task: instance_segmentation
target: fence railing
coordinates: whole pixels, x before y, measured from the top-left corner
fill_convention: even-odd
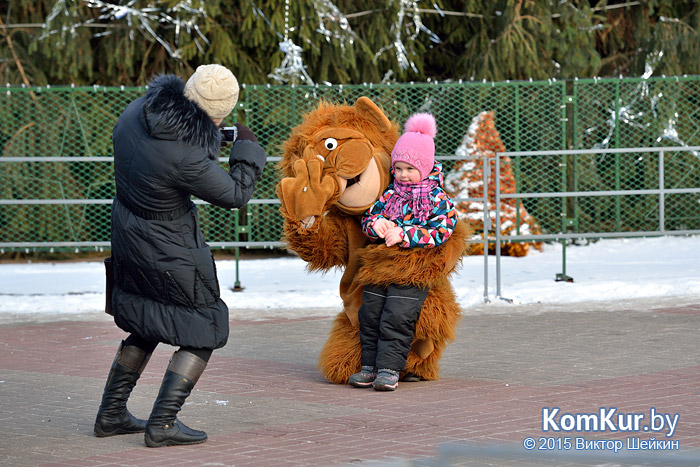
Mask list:
[[[282,234],[282,220],[274,200],[279,175],[274,164],[281,154],[281,146],[306,113],[323,100],[352,103],[362,95],[375,101],[393,121],[402,122],[413,112],[426,111],[435,114],[439,131],[436,141],[436,156],[444,158],[443,170],[449,175],[457,149],[469,133],[473,117],[484,111],[494,112],[499,137],[508,151],[532,151],[574,149],[700,145],[700,76],[643,79],[637,78],[526,82],[468,82],[335,86],[272,86],[250,85],[242,87],[239,105],[226,124],[241,121],[253,130],[270,158],[248,208],[233,212],[202,205],[199,216],[207,239],[213,246],[277,247]],[[146,87],[7,87],[0,96],[0,201],[0,248],[37,250],[105,248],[109,241],[110,201],[114,196],[111,131],[127,103],[144,94]],[[523,156],[514,158],[515,184],[524,192],[570,191],[572,167],[566,156],[531,158]],[[605,184],[623,189],[647,189],[647,164],[628,159],[600,158],[575,167],[581,187]],[[571,215],[571,205],[563,218],[558,200],[524,199],[525,207],[545,231],[556,232]],[[598,211],[579,218],[583,224],[613,220],[624,230],[640,230],[634,225],[627,225],[622,204],[612,200],[613,206],[598,206]],[[667,172],[700,186],[697,158],[688,157],[667,168]],[[689,213],[697,206],[690,203],[679,207]],[[17,204],[7,204],[11,200],[24,200]],[[73,200],[101,200],[87,203]]]
[[[439,129],[435,152],[447,176],[458,163],[457,150],[470,135],[472,118],[485,110],[494,112],[498,134],[507,151],[494,160],[491,153],[484,161],[484,206],[493,201],[493,164],[508,155],[519,202],[536,221],[544,235],[533,240],[520,236],[496,241],[491,208],[483,212],[485,232],[471,240],[492,247],[506,241],[556,241],[583,237],[582,233],[592,233],[599,238],[617,235],[633,237],[648,232],[697,232],[700,228],[700,195],[692,190],[700,186],[700,161],[697,150],[700,140],[700,76],[643,79],[639,78],[493,83],[469,82],[334,86],[242,86],[239,105],[226,124],[241,121],[252,129],[268,153],[268,164],[247,208],[225,211],[197,201],[204,236],[213,248],[274,248],[282,246],[282,219],[275,193],[282,144],[305,115],[322,100],[352,103],[362,95],[373,99],[393,121],[402,122],[413,112],[426,111],[435,114]],[[111,203],[114,194],[111,131],[127,103],[144,94],[146,88],[89,87],[81,88],[59,87],[29,88],[9,86],[0,97],[0,251],[108,250]],[[484,260],[485,297],[487,301],[488,261]],[[517,194],[500,191],[502,203]],[[589,193],[606,191],[625,193],[593,196]],[[665,150],[664,163],[660,166],[657,150]],[[619,151],[589,148],[645,148]],[[222,149],[221,165],[226,168],[226,155]]]
[[[501,276],[501,246],[503,242],[522,241],[529,242],[552,241],[562,241],[562,272],[556,276],[558,280],[571,280],[566,274],[566,239],[588,239],[621,238],[675,235],[700,235],[700,225],[689,229],[676,214],[671,220],[666,216],[669,197],[678,197],[674,203],[692,207],[692,212],[683,212],[683,217],[695,221],[700,214],[700,187],[683,184],[684,179],[668,180],[665,168],[673,162],[673,155],[686,154],[696,157],[700,152],[700,146],[689,147],[632,148],[588,150],[509,152],[495,154],[495,226],[501,225],[500,217],[502,201],[511,199],[520,202],[536,199],[560,199],[562,208],[561,212],[565,217],[569,201],[573,201],[573,215],[559,232],[535,234],[517,234],[504,237],[499,229],[495,227],[496,271],[497,284],[496,297],[502,299]],[[551,192],[529,192],[519,191],[504,193],[500,182],[502,161],[507,158],[512,160],[523,157],[532,158],[556,156],[569,158],[610,155],[614,157],[629,155],[641,161],[646,154],[655,156],[656,174],[656,187],[643,189],[621,189],[617,186],[609,187],[603,185],[601,190],[576,190],[576,173],[572,174],[571,191]],[[607,224],[612,227],[605,231],[601,229],[580,230],[580,218],[586,207],[595,204],[596,200],[605,197],[613,199],[614,212],[617,218]],[[647,207],[645,219],[634,219],[637,229],[622,229],[621,225],[630,225],[629,221],[622,223],[621,218],[625,216],[621,211],[621,205],[630,203],[624,201],[623,197],[633,198]],[[606,224],[597,222],[597,228]],[[652,164],[653,160],[648,160],[646,164]]]
[[[700,215],[700,188],[689,186],[679,188],[677,184],[672,187],[667,186],[666,167],[668,161],[666,155],[681,153],[700,153],[700,147],[665,147],[660,148],[633,148],[598,150],[544,151],[525,152],[484,153],[481,157],[483,168],[483,197],[455,197],[454,202],[475,201],[488,208],[483,211],[483,230],[479,236],[472,239],[470,243],[481,243],[483,247],[484,265],[483,273],[484,301],[489,302],[489,275],[488,252],[490,243],[495,244],[496,260],[496,298],[502,299],[501,245],[505,242],[525,242],[562,241],[562,273],[558,274],[558,279],[567,280],[566,269],[566,239],[592,239],[671,235],[700,235],[700,228],[687,229],[677,222],[667,226],[666,205],[668,195],[695,195],[691,201],[682,204],[697,206],[696,211],[688,216],[693,219]],[[625,154],[637,157],[641,154],[656,154],[657,188],[620,190],[616,189],[552,192],[504,192],[501,182],[502,159],[508,158],[512,161],[522,157],[532,158],[558,156],[570,157],[596,155],[614,155]],[[582,199],[609,197],[618,198],[623,196],[640,197],[656,196],[654,214],[639,220],[656,227],[639,230],[582,231],[574,227],[581,224]],[[500,228],[490,225],[493,217],[495,226],[500,226],[503,200],[512,200],[520,204],[533,199],[560,199],[562,218],[566,216],[567,200],[574,200],[573,218],[568,218],[560,231],[538,234],[518,234],[504,236]],[[63,199],[0,199],[0,206],[36,206],[47,205],[66,206],[111,205],[112,199]],[[11,242],[0,242],[0,248],[59,248],[64,247],[109,249],[110,241],[68,242]],[[54,162],[113,162],[113,157],[34,157],[24,158],[0,158],[0,163],[35,162],[49,163]],[[254,242],[253,241],[208,242],[214,248],[284,247],[281,241]],[[251,204],[279,205],[277,198],[251,200]],[[238,217],[234,216],[233,233],[245,233],[247,227],[238,225]],[[494,184],[495,202],[491,203],[488,197],[490,183]],[[445,161],[465,159],[455,156],[437,157]],[[491,177],[490,166],[494,166],[494,182],[490,182]],[[205,201],[195,200],[195,205],[208,205]],[[621,226],[620,219],[608,225]],[[578,178],[573,174],[574,181]]]

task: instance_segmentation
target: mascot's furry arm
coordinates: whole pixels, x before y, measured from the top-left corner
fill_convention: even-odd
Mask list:
[[[362,267],[358,274],[358,281],[365,285],[369,284],[385,286],[392,284],[403,284],[421,287],[429,287],[435,282],[454,272],[460,260],[467,252],[466,237],[470,234],[465,222],[458,222],[453,233],[455,236],[436,248],[415,248],[411,249],[386,247],[383,243],[370,245],[362,251],[360,256]]]
[[[327,271],[333,268],[346,265],[348,260],[348,240],[347,235],[349,230],[346,224],[349,220],[341,216],[324,217],[319,221],[314,223],[307,229],[303,228],[302,223],[288,220],[284,224],[284,236],[288,248],[298,254],[308,265],[310,271]]]

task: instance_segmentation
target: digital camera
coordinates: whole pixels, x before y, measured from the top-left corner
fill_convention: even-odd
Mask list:
[[[222,144],[232,144],[236,140],[237,136],[237,129],[234,125],[230,127],[223,127],[220,129],[222,136]]]

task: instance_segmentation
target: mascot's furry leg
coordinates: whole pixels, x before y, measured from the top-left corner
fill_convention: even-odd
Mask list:
[[[426,299],[416,326],[415,338],[406,362],[406,373],[412,373],[424,380],[434,380],[439,378],[440,368],[440,358],[447,344],[455,339],[457,324],[460,318],[461,310],[456,300],[452,287],[446,277],[434,282]]]
[[[455,339],[457,324],[460,318],[461,310],[457,302],[452,288],[446,277],[432,284],[430,292],[421,310],[421,314],[416,325],[415,336],[411,351],[408,357],[405,369],[405,373],[412,373],[424,380],[435,380],[439,378],[439,361],[447,344]]]
[[[320,353],[318,362],[321,373],[330,381],[337,384],[342,384],[346,383],[351,375],[360,370],[361,364],[361,346],[359,336],[359,329],[352,325],[345,312],[341,312],[335,319],[328,339]]]

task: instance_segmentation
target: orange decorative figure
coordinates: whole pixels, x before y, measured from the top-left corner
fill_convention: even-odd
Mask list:
[[[453,198],[483,198],[484,180],[483,156],[489,157],[489,174],[487,198],[487,209],[491,212],[495,212],[495,187],[496,179],[494,158],[495,153],[504,153],[506,149],[495,126],[495,114],[489,110],[478,114],[473,120],[455,154],[466,159],[455,163],[450,173],[445,179],[445,191]],[[541,229],[534,217],[530,215],[520,200],[512,198],[501,199],[500,228],[502,236],[541,234]],[[475,239],[483,239],[483,217],[484,203],[480,201],[462,201],[455,204],[461,220],[468,224],[473,233]],[[516,182],[511,159],[506,156],[501,156],[500,179],[501,193],[512,194],[516,192]],[[528,255],[530,245],[538,250],[542,249],[542,242],[505,242],[501,248],[501,255],[519,257]],[[470,255],[483,255],[483,243],[473,244]],[[489,252],[495,254],[495,246],[492,242],[489,246]]]
[[[351,375],[360,369],[361,348],[358,330],[358,311],[362,303],[362,292],[365,285],[409,284],[430,289],[416,325],[415,335],[404,372],[425,380],[436,380],[439,375],[439,360],[447,343],[454,339],[461,311],[448,278],[466,253],[469,230],[466,223],[460,221],[450,239],[438,247],[427,249],[407,249],[387,248],[384,243],[372,244],[362,232],[360,221],[362,214],[378,199],[390,181],[390,155],[399,135],[399,128],[368,97],[360,97],[353,106],[322,102],[305,116],[285,143],[279,168],[282,178],[277,187],[284,223],[284,239],[289,249],[295,252],[304,260],[311,271],[328,271],[336,267],[344,270],[340,283],[340,295],[343,301],[343,309],[335,319],[328,339],[319,356],[319,368],[326,378],[335,383],[346,383]]]

